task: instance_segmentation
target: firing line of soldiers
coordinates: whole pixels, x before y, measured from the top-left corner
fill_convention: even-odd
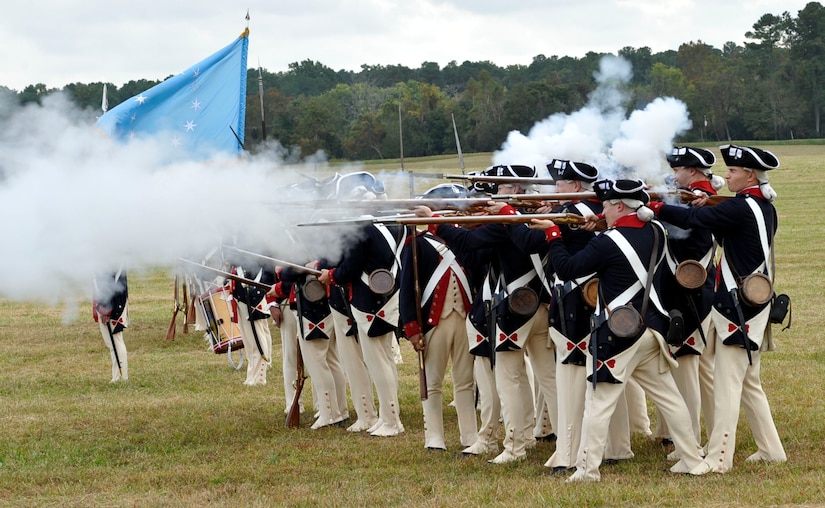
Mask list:
[[[432,204],[465,201],[472,190],[505,196],[523,194],[537,174],[532,166],[494,165],[484,173],[498,184],[477,180],[470,189],[455,184],[440,184],[426,193],[412,218],[378,217],[359,223],[340,259],[304,259],[301,264],[281,263],[271,288],[248,303],[281,320],[287,405],[295,369],[289,343],[299,349],[312,384],[316,419],[311,428],[345,425],[350,419],[345,384],[349,384],[356,419],[346,430],[387,438],[404,433],[398,397],[397,336],[405,336],[419,356],[425,448],[436,451],[447,450],[443,420],[443,384],[449,362],[463,455],[493,455],[488,462],[499,464],[523,460],[538,438],[556,438],[556,450],[545,465],[551,474],[572,474],[567,481],[599,481],[602,462],[633,458],[629,436],[640,409],[638,385],[655,404],[664,425],[659,431],[674,441],[671,472],[698,474],[731,470],[740,403],[744,404],[758,450],[747,461],[785,462],[786,458],[759,377],[761,351],[773,349],[771,324],[785,320],[773,290],[773,240],[778,222],[767,172],[780,166],[773,153],[755,147],[722,145],[731,199],[715,199],[722,180],[711,172],[716,157],[707,149],[677,146],[667,158],[676,185],[688,194],[689,205],[652,201],[644,181],[600,178],[597,168],[582,162],[555,160],[546,165],[560,200],[534,207],[532,215],[492,196],[483,208],[495,221],[444,217]],[[383,184],[368,173],[357,173],[334,180],[334,199],[382,202]],[[296,332],[282,328],[290,314],[295,316]],[[701,447],[701,414],[709,439]],[[500,420],[504,431],[499,453]]]

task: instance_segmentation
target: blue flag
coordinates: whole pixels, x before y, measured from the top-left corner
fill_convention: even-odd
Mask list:
[[[186,70],[123,102],[102,115],[97,122],[98,127],[113,139],[121,140],[134,137],[149,136],[156,137],[180,152],[180,158],[191,160],[205,160],[217,154],[238,155],[243,149],[247,79],[248,28],[234,42]]]

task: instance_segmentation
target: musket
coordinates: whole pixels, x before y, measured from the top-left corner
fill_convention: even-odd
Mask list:
[[[313,275],[317,277],[323,273],[319,270],[313,269],[308,267],[283,260],[271,257],[236,247],[223,244],[222,248],[236,251],[240,253],[266,260],[276,265],[286,267],[294,270],[300,273],[305,273]]]
[[[424,341],[423,328],[423,321],[421,309],[421,290],[419,276],[417,234],[414,234],[411,243],[411,251],[413,267],[414,291],[414,302],[416,313],[416,318],[417,324],[422,336],[422,342]],[[428,393],[427,380],[424,359],[424,350],[418,350],[419,391],[421,401],[428,400]],[[423,346],[426,348],[426,341]]]
[[[178,290],[179,286],[178,281],[178,276],[176,273],[174,281],[174,305],[173,312],[171,320],[166,336],[166,340],[174,340],[176,333],[176,320],[178,313],[181,308],[179,300],[179,294]]]
[[[345,208],[375,210],[397,208],[412,209],[418,206],[426,206],[432,209],[450,209],[465,210],[486,207],[492,202],[506,202],[517,208],[534,207],[540,206],[543,201],[554,202],[576,200],[596,199],[596,194],[592,192],[575,192],[571,193],[546,193],[524,194],[498,194],[480,197],[460,198],[422,198],[400,199],[354,200],[314,200],[309,202],[295,203],[320,208]]]
[[[507,224],[530,223],[533,219],[546,220],[551,220],[558,224],[584,224],[588,220],[580,215],[572,213],[551,213],[546,214],[498,215],[481,215],[438,217],[377,217],[361,218],[322,222],[297,224],[300,226],[325,226],[371,224],[427,225],[434,224],[483,224],[498,223]]]
[[[179,258],[177,260],[202,269],[205,269],[220,275],[228,279],[255,287],[267,291],[269,291],[273,286],[266,284],[218,269],[183,258]]]
[[[183,293],[183,300],[181,308],[185,313],[184,317],[183,330],[183,334],[188,334],[189,319],[190,312],[189,310],[190,306],[188,285],[186,283],[185,278],[181,284],[181,290]]]
[[[294,288],[296,295],[296,310],[299,332],[297,338],[297,362],[296,369],[295,394],[286,418],[285,424],[287,428],[298,428],[300,424],[300,407],[299,402],[305,379],[304,374],[304,365],[301,350],[301,346],[300,341],[304,338],[304,333],[302,309],[302,297],[300,285],[296,284]]]
[[[456,141],[457,151],[459,159],[459,163],[462,175],[465,175],[465,166],[458,133],[455,120],[453,112],[451,114],[452,122],[454,130],[454,133]]]

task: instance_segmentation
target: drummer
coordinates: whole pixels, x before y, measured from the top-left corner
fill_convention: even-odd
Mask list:
[[[714,206],[704,207],[707,197],[699,197],[689,209],[657,202],[650,207],[665,221],[683,228],[710,229],[724,250],[718,268],[721,272],[713,301],[712,319],[715,330],[714,417],[706,459],[691,473],[702,474],[712,471],[722,473],[732,470],[740,403],[745,403],[747,416],[758,450],[745,461],[785,462],[787,458],[771,415],[769,403],[761,385],[760,372],[761,352],[774,350],[769,322],[771,290],[747,301],[749,285],[738,286],[738,281],[753,274],[754,280],[772,281],[772,253],[777,224],[777,213],[772,203],[777,195],[768,180],[768,171],[778,168],[780,163],[777,157],[769,151],[749,146],[723,145],[720,149],[728,169],[726,177],[728,189],[737,195]]]

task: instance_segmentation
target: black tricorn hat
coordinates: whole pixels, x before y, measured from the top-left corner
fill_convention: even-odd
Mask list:
[[[605,201],[615,199],[632,199],[640,201],[645,205],[651,200],[645,189],[645,183],[640,180],[618,179],[620,180],[602,179],[594,182],[594,190],[599,201]]]
[[[772,152],[755,147],[743,146],[729,145],[719,146],[725,162],[728,167],[742,167],[755,170],[770,170],[778,168],[780,164],[779,160]]]
[[[495,172],[491,176],[499,176],[525,178],[535,178],[537,175],[535,168],[531,166],[521,165],[498,165],[488,169],[488,171],[492,170]]]
[[[666,158],[671,168],[683,167],[694,168],[710,168],[716,163],[716,156],[709,150],[697,147],[681,146],[675,146],[672,151]]]
[[[554,181],[565,180],[573,180],[591,183],[597,180],[598,176],[598,169],[588,164],[581,162],[576,162],[558,159],[555,159],[546,165],[551,177]]]
[[[448,183],[444,183],[435,186],[427,190],[421,197],[430,198],[464,198],[468,196],[469,192],[466,188],[458,184]]]
[[[470,192],[477,193],[483,193],[496,194],[498,188],[496,183],[491,182],[473,181],[469,188]],[[472,171],[467,174],[471,176],[496,176],[496,170],[497,166],[492,166],[483,171]]]

